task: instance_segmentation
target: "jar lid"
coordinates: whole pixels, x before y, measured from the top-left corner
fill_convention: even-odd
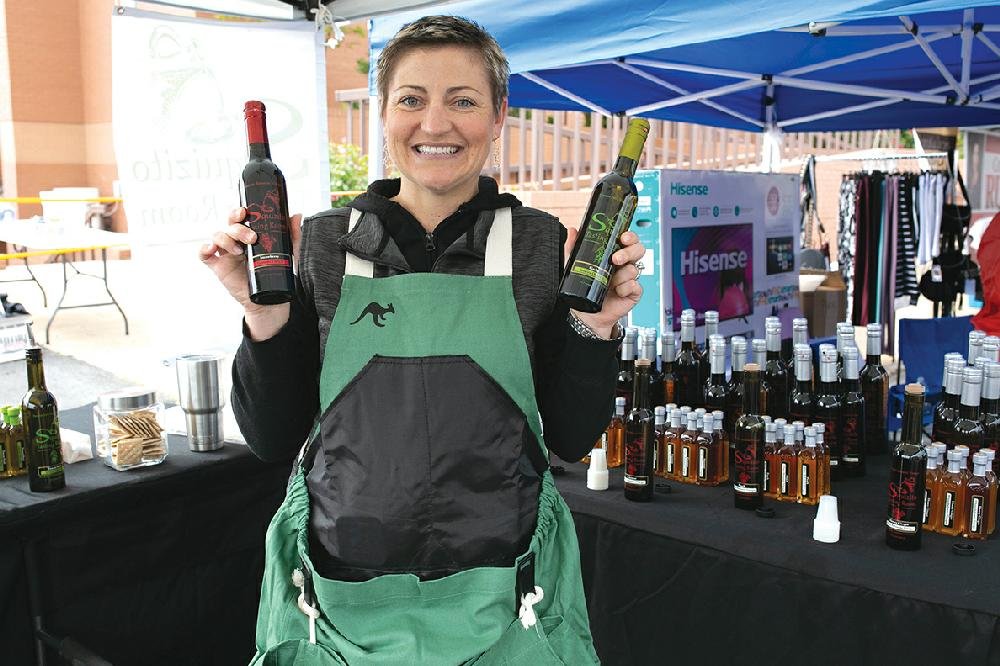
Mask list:
[[[102,410],[121,411],[128,411],[148,408],[156,402],[156,391],[142,387],[129,387],[120,390],[103,393],[98,398],[98,405]]]

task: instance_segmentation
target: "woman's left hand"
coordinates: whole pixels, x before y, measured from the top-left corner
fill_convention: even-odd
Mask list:
[[[634,264],[645,256],[645,249],[635,232],[625,232],[620,238],[621,247],[612,257],[612,263],[616,267],[611,278],[601,311],[593,314],[574,311],[576,316],[602,337],[610,338],[615,324],[630,311],[638,302],[642,294],[642,288],[637,281],[640,271]],[[575,243],[577,232],[571,229],[568,235],[565,256],[569,256]]]

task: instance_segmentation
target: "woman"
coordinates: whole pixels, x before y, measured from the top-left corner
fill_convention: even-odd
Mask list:
[[[570,313],[555,300],[566,248],[572,240],[554,217],[521,206],[513,195],[498,193],[495,182],[479,175],[506,118],[508,65],[496,41],[475,24],[454,17],[425,17],[403,28],[385,48],[378,61],[378,83],[387,152],[402,177],[376,182],[350,205],[314,216],[297,232],[298,296],[290,305],[257,307],[248,300],[241,245],[255,240],[239,209],[200,255],[245,309],[245,338],[234,364],[233,406],[250,447],[264,459],[291,458],[306,440],[283,504],[268,530],[267,557],[256,643],[260,663],[441,663],[594,663],[573,522],[548,473],[546,448],[571,461],[587,452],[609,419],[617,367],[618,321],[639,301],[636,262],[645,252],[634,233],[623,235],[611,289],[599,314]]]

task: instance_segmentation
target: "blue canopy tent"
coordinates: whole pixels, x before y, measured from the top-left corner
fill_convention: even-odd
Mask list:
[[[818,6],[786,0],[738,0],[725,2],[640,0],[623,3],[618,0],[506,0],[500,9],[494,0],[473,0],[448,4],[438,11],[477,20],[495,35],[511,61],[511,106],[634,115],[750,131],[789,132],[952,126],[1000,125],[1000,7],[984,3],[938,0],[893,2],[862,0],[834,0]],[[375,19],[370,32],[372,63],[388,39],[405,23],[435,10],[428,9]]]

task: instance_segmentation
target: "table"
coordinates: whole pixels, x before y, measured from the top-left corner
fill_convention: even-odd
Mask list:
[[[34,281],[42,293],[44,306],[47,307],[47,295],[31,269],[27,259],[32,256],[53,255],[60,257],[63,271],[63,291],[58,303],[50,318],[45,331],[46,343],[49,342],[52,323],[60,310],[93,307],[116,306],[124,322],[126,335],[128,335],[128,320],[122,308],[110,290],[107,275],[107,248],[129,245],[128,235],[88,227],[41,223],[23,220],[0,223],[0,241],[25,248],[34,248],[39,251],[0,254],[0,260],[22,259],[30,277],[26,279],[16,279],[0,280],[0,283]],[[76,276],[92,277],[102,280],[110,301],[63,306],[70,277],[67,268],[72,268]],[[93,275],[79,270],[68,258],[71,253],[100,249],[102,264],[102,275]]]
[[[586,467],[578,463],[563,463],[568,473],[557,477],[557,486],[574,514],[581,548],[584,581],[596,647],[604,664],[768,664],[1000,664],[1000,536],[978,544],[975,557],[952,556],[951,545],[961,539],[925,533],[922,551],[898,552],[883,545],[889,457],[871,457],[867,477],[834,483],[842,525],[841,542],[827,545],[811,540],[815,507],[767,501],[777,514],[770,520],[734,508],[732,487],[704,488],[669,481],[671,494],[656,494],[652,504],[634,503],[623,499],[621,470],[612,470],[612,489],[601,493],[585,488]]]
[[[265,528],[283,497],[290,464],[263,464],[243,446],[228,444],[216,453],[190,453],[184,438],[170,436],[170,453],[162,465],[119,473],[94,460],[67,465],[67,488],[53,493],[29,493],[26,478],[0,480],[0,658],[0,663],[18,665],[35,663],[25,554],[35,553],[32,564],[39,570],[30,587],[42,609],[45,628],[53,634],[72,637],[115,665],[246,664],[254,652],[254,632],[262,572]],[[93,434],[90,406],[60,412],[62,426]]]

